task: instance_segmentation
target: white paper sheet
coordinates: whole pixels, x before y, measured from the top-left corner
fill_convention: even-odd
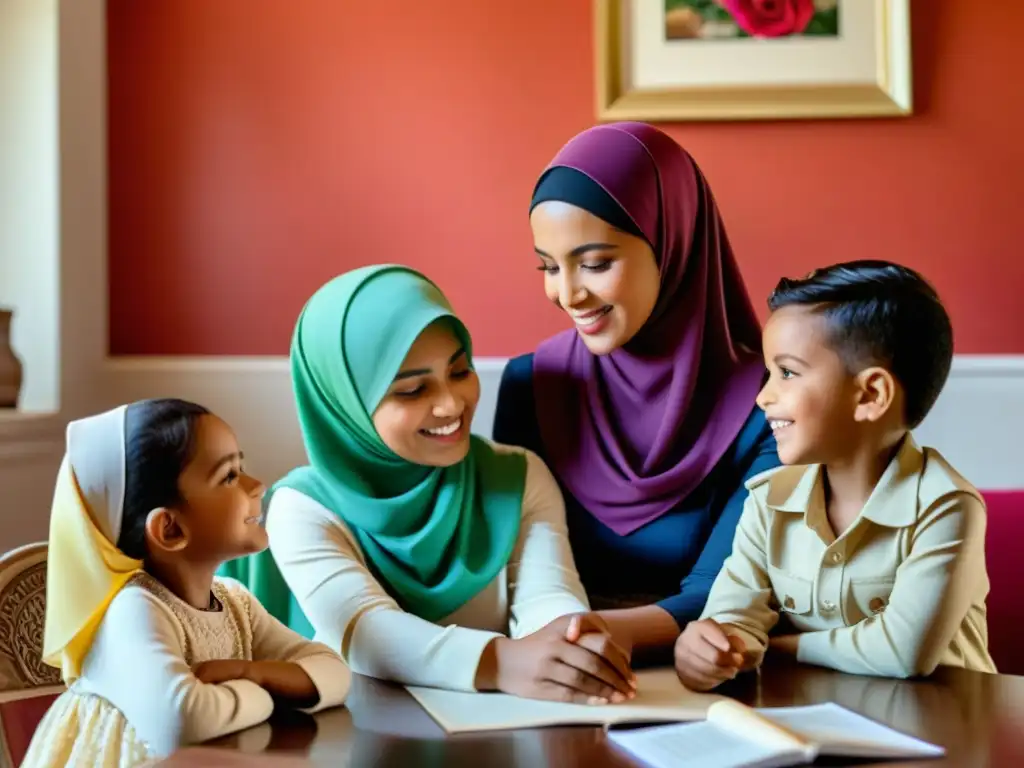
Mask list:
[[[574,724],[610,724],[620,722],[678,722],[704,719],[709,705],[722,698],[718,695],[693,693],[681,685],[673,669],[644,670],[637,673],[638,688],[636,698],[627,703],[589,706],[529,699],[496,693],[470,693],[409,686],[408,691],[448,733],[524,728]]]

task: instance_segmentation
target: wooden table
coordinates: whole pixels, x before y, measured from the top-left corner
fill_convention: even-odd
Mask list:
[[[167,768],[192,766],[279,765],[345,767],[458,768],[464,766],[542,768],[546,766],[598,768],[630,768],[639,765],[607,743],[602,729],[591,727],[553,728],[448,737],[402,688],[366,678],[356,678],[347,707],[311,717],[291,715],[203,747],[184,750],[159,764]],[[851,676],[816,668],[774,664],[765,666],[760,676],[750,675],[719,690],[753,706],[787,706],[832,701],[905,732],[946,747],[948,754],[944,759],[891,763],[906,768],[1014,768],[1024,765],[1024,678],[943,669],[927,680],[901,681]],[[879,765],[883,763],[832,761],[821,765]],[[255,753],[273,753],[269,762],[253,758]]]

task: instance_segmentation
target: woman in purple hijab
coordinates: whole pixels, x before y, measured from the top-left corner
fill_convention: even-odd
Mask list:
[[[566,497],[571,542],[579,571],[592,602],[618,638],[642,653],[669,650],[686,623],[699,617],[711,586],[729,552],[746,495],[745,480],[778,465],[774,437],[754,399],[764,380],[759,326],[709,186],[693,159],[665,133],[643,123],[618,123],[591,128],[570,140],[540,177],[532,197],[530,221],[547,297],[568,314],[575,327],[542,342],[534,354],[512,359],[503,374],[493,438],[532,449],[550,465]]]

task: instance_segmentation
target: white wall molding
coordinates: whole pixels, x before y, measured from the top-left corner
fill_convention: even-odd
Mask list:
[[[19,412],[0,412],[0,522],[0,550],[46,538],[49,525],[49,503],[53,495],[54,482],[64,449],[64,424],[57,414],[38,414]]]
[[[6,467],[7,462],[33,459],[41,455],[49,457],[56,452],[59,456],[63,452],[64,434],[64,425],[57,414],[45,413],[8,412],[0,411],[0,459]]]
[[[294,410],[287,357],[110,357],[104,367],[104,389],[110,405],[154,396],[177,396],[201,402],[225,418],[237,430],[254,471],[271,481],[305,460]],[[936,447],[969,479],[983,489],[1024,488],[1024,463],[1020,459],[1018,430],[1024,431],[1024,356],[963,356],[956,356],[947,386],[932,413],[915,434],[922,443]],[[478,434],[490,435],[498,386],[506,358],[476,358],[483,393],[473,427]]]

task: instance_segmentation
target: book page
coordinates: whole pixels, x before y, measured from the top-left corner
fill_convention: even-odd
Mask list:
[[[816,749],[815,743],[800,732],[784,723],[764,717],[759,711],[733,700],[728,699],[711,705],[707,719],[723,730],[773,749],[789,752],[796,751],[813,760]]]
[[[609,731],[609,740],[653,768],[776,768],[800,764],[809,761],[803,750],[780,747],[776,744],[762,743],[739,735],[731,729],[707,720],[707,722],[651,727],[628,731]]]
[[[672,668],[639,671],[637,695],[632,701],[621,704],[594,705],[570,704],[524,698],[498,693],[461,692],[412,686],[407,686],[408,691],[442,728],[451,733],[578,724],[604,725],[627,722],[678,722],[704,719],[711,704],[724,698],[718,695],[693,693],[682,686]]]
[[[901,733],[834,703],[826,703],[816,705],[785,708],[767,708],[756,710],[759,715],[801,734],[816,744],[820,755],[873,758],[892,758],[926,756],[940,756],[946,753],[944,748]]]

